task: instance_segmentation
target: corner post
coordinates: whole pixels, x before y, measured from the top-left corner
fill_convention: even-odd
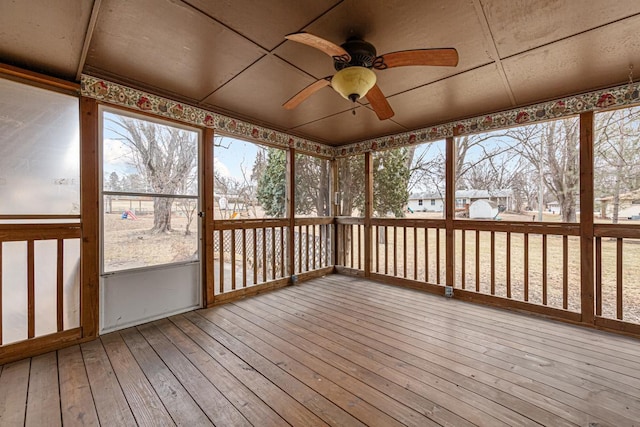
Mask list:
[[[581,292],[581,319],[583,323],[591,324],[595,323],[594,310],[594,217],[593,212],[594,202],[593,179],[593,137],[594,113],[591,111],[580,114],[580,226]]]
[[[214,141],[215,132],[214,129],[209,128],[205,128],[203,134],[202,148],[203,157],[202,162],[203,166],[202,205],[200,208],[204,213],[203,224],[201,225],[204,235],[202,240],[203,260],[202,273],[203,271],[203,287],[204,307],[208,307],[212,306],[215,300],[214,283],[214,257],[213,253],[214,229]]]
[[[286,214],[289,221],[288,246],[288,259],[287,266],[290,277],[295,275],[295,238],[294,234],[295,226],[295,161],[296,153],[294,148],[290,148],[287,152],[287,170],[286,201]]]
[[[372,249],[372,227],[373,205],[373,153],[369,151],[364,154],[364,159],[365,163],[364,167],[365,171],[365,207],[364,212],[365,216],[364,221],[364,277],[370,277],[371,273]]]
[[[455,140],[456,132],[454,132],[454,136],[446,138],[446,163],[445,182],[445,207],[446,251],[446,269],[445,284],[448,286],[454,286],[455,274],[455,235],[454,224],[455,202]]]

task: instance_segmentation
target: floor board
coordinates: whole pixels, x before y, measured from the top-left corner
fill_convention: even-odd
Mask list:
[[[473,304],[347,276],[333,275],[208,309],[191,312],[102,336],[97,340],[0,367],[0,425],[93,425],[340,426],[374,425],[457,426],[640,426],[640,341],[536,317]]]

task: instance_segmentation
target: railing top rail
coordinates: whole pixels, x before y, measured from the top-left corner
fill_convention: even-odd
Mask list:
[[[303,217],[301,218],[295,218],[295,225],[315,225],[332,224],[334,221],[334,217]]]
[[[580,236],[580,224],[556,223],[541,222],[535,223],[528,223],[513,221],[479,221],[459,220],[454,222],[454,229],[461,230],[471,230],[522,233],[534,234],[553,235]]]
[[[39,240],[66,239],[77,238],[81,238],[81,225],[78,223],[57,223],[55,224],[0,224],[0,242]]]
[[[213,226],[214,230],[248,229],[270,228],[275,227],[285,227],[289,226],[289,219],[277,218],[275,219],[258,219],[236,220],[213,220]]]
[[[445,228],[445,219],[413,218],[410,219],[406,218],[371,218],[371,224],[377,226],[391,226],[408,227]]]
[[[597,237],[610,237],[631,238],[640,239],[640,224],[594,224],[594,235]]]

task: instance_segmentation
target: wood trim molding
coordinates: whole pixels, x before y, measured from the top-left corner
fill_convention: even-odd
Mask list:
[[[38,73],[26,70],[6,64],[0,63],[0,76],[4,76],[22,81],[26,83],[31,83],[41,87],[73,94],[78,95],[80,91],[80,85],[77,83],[64,80]]]

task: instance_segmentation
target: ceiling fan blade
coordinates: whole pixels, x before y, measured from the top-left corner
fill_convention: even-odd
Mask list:
[[[369,91],[366,95],[366,97],[369,102],[380,120],[385,120],[391,118],[395,114],[387,100],[385,96],[380,89],[376,83]]]
[[[381,61],[378,59],[374,65],[375,68],[382,69],[404,66],[422,65],[429,66],[456,66],[458,63],[458,54],[455,48],[445,48],[443,49],[422,49],[401,51],[389,53],[380,56]]]
[[[322,88],[329,85],[331,83],[326,79],[321,79],[307,86],[287,101],[283,106],[285,109],[289,110],[293,109],[313,94]]]
[[[321,51],[332,57],[344,57],[347,62],[351,59],[350,56],[344,48],[320,37],[304,32],[290,34],[285,36],[286,39],[308,45]]]

